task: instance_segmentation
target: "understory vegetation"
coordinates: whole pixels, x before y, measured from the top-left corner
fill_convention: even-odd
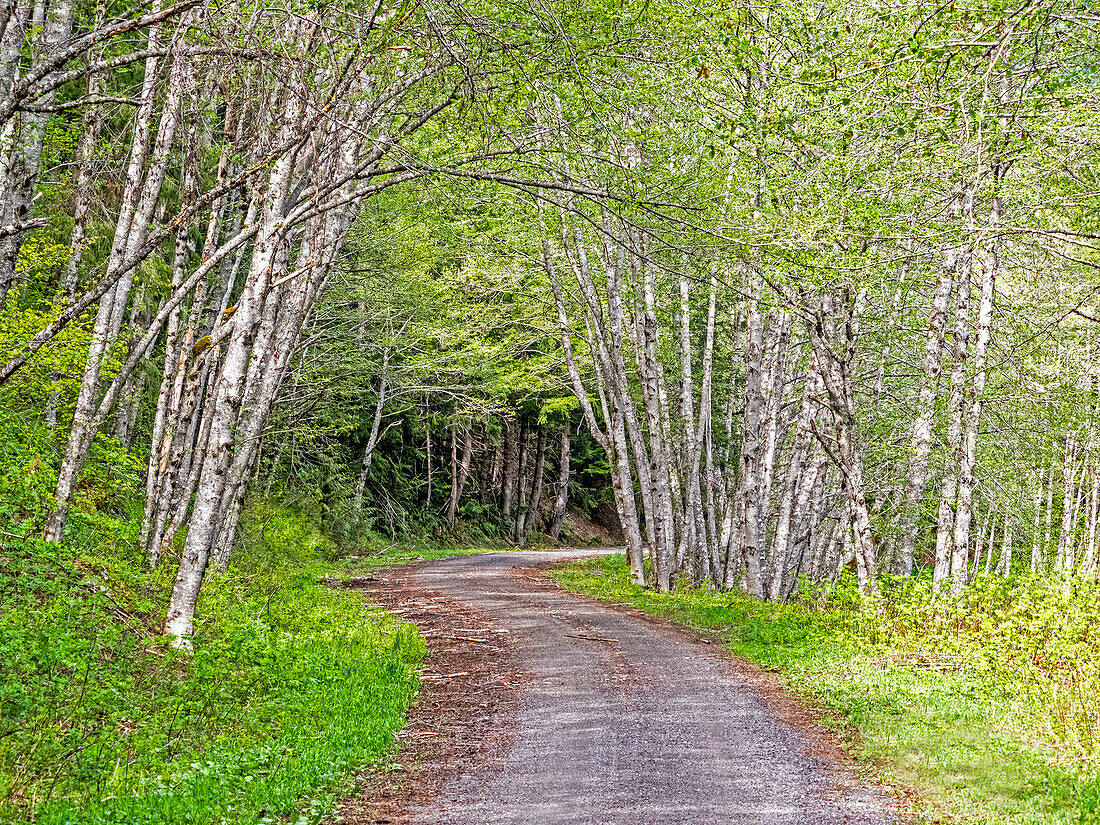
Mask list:
[[[837,727],[851,752],[886,780],[920,792],[903,801],[925,821],[957,821],[969,823],[1100,823],[1100,634],[1100,586],[1088,581],[1068,590],[1029,577],[983,577],[951,602],[930,599],[931,580],[913,579],[869,606],[860,597],[854,576],[843,575],[832,588],[808,588],[786,604],[766,603],[737,592],[720,592],[683,585],[667,594],[631,584],[626,557],[606,556],[568,563],[555,569],[553,576],[566,589],[634,607],[719,636],[733,652],[779,675],[788,687],[821,709],[823,723]]]
[[[63,545],[43,543],[34,536],[36,500],[57,476],[48,432],[3,416],[0,443],[0,506],[6,521],[0,544],[0,820],[45,823],[191,823],[320,822],[356,770],[384,761],[417,688],[416,665],[426,651],[417,628],[371,605],[359,593],[325,588],[318,579],[334,569],[339,549],[317,526],[317,516],[276,502],[258,502],[246,515],[241,544],[228,572],[210,577],[197,613],[194,655],[174,650],[162,634],[163,606],[172,578],[163,567],[151,573],[136,548],[141,486],[134,460],[111,439],[100,439],[73,520],[72,540]]]

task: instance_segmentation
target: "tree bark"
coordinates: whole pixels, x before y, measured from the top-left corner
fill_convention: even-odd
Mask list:
[[[363,452],[353,500],[354,510],[358,513],[362,508],[365,487],[374,452],[380,437],[380,427],[383,416],[385,404],[388,400],[389,380],[389,364],[392,348],[386,347],[383,352],[383,358],[380,376],[378,396],[372,420],[372,425]]]
[[[860,590],[865,596],[877,591],[877,561],[864,480],[863,461],[855,418],[855,401],[852,376],[856,342],[856,322],[854,305],[849,300],[843,322],[842,354],[835,352],[826,339],[827,315],[832,312],[833,298],[826,296],[817,320],[810,325],[811,342],[815,349],[832,410],[836,450],[833,457],[840,471],[846,495],[853,553],[856,563]],[[818,440],[827,451],[831,448],[818,431]]]
[[[966,582],[965,562],[970,533],[972,500],[976,479],[977,442],[986,382],[986,359],[992,331],[993,307],[998,261],[995,253],[979,254],[981,281],[977,330],[973,360],[973,376],[966,408],[961,448],[954,537],[953,572],[951,592],[957,594]],[[995,226],[999,221],[999,209],[995,207],[991,221]]]
[[[506,521],[512,519],[514,513],[516,492],[518,488],[520,453],[520,440],[523,430],[518,419],[514,414],[505,419],[503,454],[502,499],[501,512]]]
[[[916,404],[899,529],[899,545],[894,557],[893,574],[906,578],[912,574],[921,507],[928,481],[936,397],[941,370],[946,323],[953,279],[957,261],[955,255],[949,255],[941,268],[932,300],[931,319],[926,337],[921,383]]]
[[[447,507],[447,523],[453,526],[456,519],[459,504],[471,468],[473,456],[473,437],[471,428],[467,426],[462,428],[463,433],[461,458],[456,462],[457,466],[454,474],[454,479]]]
[[[966,365],[969,334],[970,260],[966,260],[958,267],[958,277],[952,359],[951,386],[948,409],[947,453],[941,486],[937,517],[934,581],[937,585],[950,577],[952,562],[952,545],[956,497],[958,490],[958,469],[960,465],[966,388]]]
[[[149,150],[158,59],[152,56],[147,60],[140,101],[136,115],[127,177],[107,270],[109,279],[119,271],[124,260],[133,255],[144,242],[149,221],[158,198],[176,129],[179,105],[190,66],[182,55],[176,55],[156,140],[151,156]],[[55,507],[47,523],[43,539],[49,542],[60,542],[81,469],[96,432],[92,425],[96,412],[102,362],[107,351],[117,339],[130,289],[136,273],[132,267],[119,276],[113,287],[101,299],[68,441],[55,492]],[[159,37],[159,27],[155,27],[149,34],[151,43]],[[187,17],[180,27],[186,29]]]
[[[546,438],[546,430],[542,424],[537,426],[535,465],[529,503],[522,515],[523,519],[522,529],[516,537],[521,548],[525,546],[527,536],[537,520],[541,501],[545,470]]]
[[[746,581],[746,592],[758,598],[764,598],[762,568],[762,560],[759,555],[758,531],[759,527],[757,503],[759,499],[762,456],[761,430],[764,418],[764,399],[762,387],[763,345],[763,317],[758,304],[762,280],[755,271],[752,276],[752,288],[749,300],[745,353],[745,397],[743,409],[743,429],[739,475],[740,483],[738,509],[740,524],[736,532],[740,545],[739,549]],[[727,576],[726,587],[736,586]]]
[[[568,491],[570,475],[571,441],[569,422],[562,425],[559,467],[558,490],[556,495],[553,513],[548,532],[555,540],[559,539],[568,503]]]
[[[800,493],[810,494],[802,475],[813,433],[813,421],[816,411],[814,397],[818,392],[818,380],[815,359],[811,354],[811,360],[804,377],[803,392],[795,427],[787,470],[780,488],[777,524],[772,544],[769,574],[769,598],[773,601],[780,601],[782,593],[785,573],[790,562],[793,546],[792,526],[794,522],[796,497],[804,507]]]
[[[1032,551],[1030,565],[1031,573],[1037,573],[1041,569],[1042,561],[1042,555],[1040,546],[1041,524],[1043,509],[1043,498],[1047,483],[1047,464],[1045,460],[1040,469],[1035,501],[1035,516],[1034,521]],[[1049,500],[1047,510],[1049,514]]]

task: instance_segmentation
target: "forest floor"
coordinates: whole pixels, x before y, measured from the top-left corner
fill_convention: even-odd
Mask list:
[[[819,726],[801,704],[787,696],[772,675],[730,655],[706,635],[684,631],[663,620],[561,591],[539,569],[553,561],[598,551],[533,551],[474,555],[390,569],[349,582],[421,628],[431,650],[421,677],[424,692],[411,710],[395,765],[362,779],[362,790],[339,809],[343,822],[418,825],[485,822],[519,825],[675,823],[808,823],[883,823],[901,821],[895,794],[861,776],[844,755],[834,734]]]

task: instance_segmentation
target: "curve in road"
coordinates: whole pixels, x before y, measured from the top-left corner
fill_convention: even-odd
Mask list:
[[[422,566],[415,575],[419,585],[470,605],[505,633],[527,674],[508,748],[488,765],[462,765],[438,799],[412,813],[417,825],[673,825],[773,825],[870,825],[898,820],[884,792],[862,786],[841,766],[811,755],[812,741],[776,716],[736,660],[677,631],[516,576],[515,569],[578,555],[578,551],[493,553],[448,559]]]

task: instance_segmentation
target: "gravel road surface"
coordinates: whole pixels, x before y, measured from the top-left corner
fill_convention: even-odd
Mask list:
[[[495,757],[460,766],[436,800],[411,812],[416,825],[674,825],[885,823],[899,821],[885,792],[865,787],[801,731],[780,720],[757,688],[746,668],[721,651],[661,625],[540,584],[516,570],[559,558],[576,557],[579,551],[476,554],[427,564],[415,571],[415,582],[474,608],[508,639],[526,675],[509,741]]]

